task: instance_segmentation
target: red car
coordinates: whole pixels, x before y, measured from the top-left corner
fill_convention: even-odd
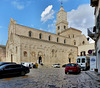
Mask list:
[[[70,63],[66,65],[65,70],[65,74],[70,73],[80,73],[81,71],[81,66],[75,63]]]

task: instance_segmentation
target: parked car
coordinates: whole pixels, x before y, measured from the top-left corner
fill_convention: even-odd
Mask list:
[[[7,64],[17,64],[14,62],[0,62],[0,66]]]
[[[53,64],[52,67],[56,68],[60,68],[60,64]]]
[[[32,68],[33,67],[33,63],[27,62],[22,62],[21,64],[26,67]]]
[[[84,56],[78,56],[77,59],[77,64],[78,64],[81,66],[81,70],[89,70],[90,66],[90,57]]]
[[[6,64],[1,66],[0,67],[0,76],[7,75],[17,75],[18,74],[24,76],[26,74],[30,72],[29,68],[19,64]]]
[[[66,67],[67,64],[63,64],[65,65],[62,65],[62,67]]]
[[[70,63],[66,65],[65,70],[65,74],[70,73],[80,73],[81,71],[81,66],[75,63]]]

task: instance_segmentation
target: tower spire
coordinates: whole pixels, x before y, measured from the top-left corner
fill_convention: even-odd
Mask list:
[[[61,0],[61,6],[63,6],[63,1]]]

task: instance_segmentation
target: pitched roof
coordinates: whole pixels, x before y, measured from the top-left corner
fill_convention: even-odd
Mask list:
[[[72,29],[73,30],[80,32],[83,32],[79,30],[71,27],[61,32],[62,33]]]

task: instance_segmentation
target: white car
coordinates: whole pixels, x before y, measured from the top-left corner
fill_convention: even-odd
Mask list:
[[[33,63],[27,62],[22,62],[21,64],[26,67],[32,68],[33,67]]]
[[[60,68],[60,64],[53,64],[52,67],[56,68]]]

